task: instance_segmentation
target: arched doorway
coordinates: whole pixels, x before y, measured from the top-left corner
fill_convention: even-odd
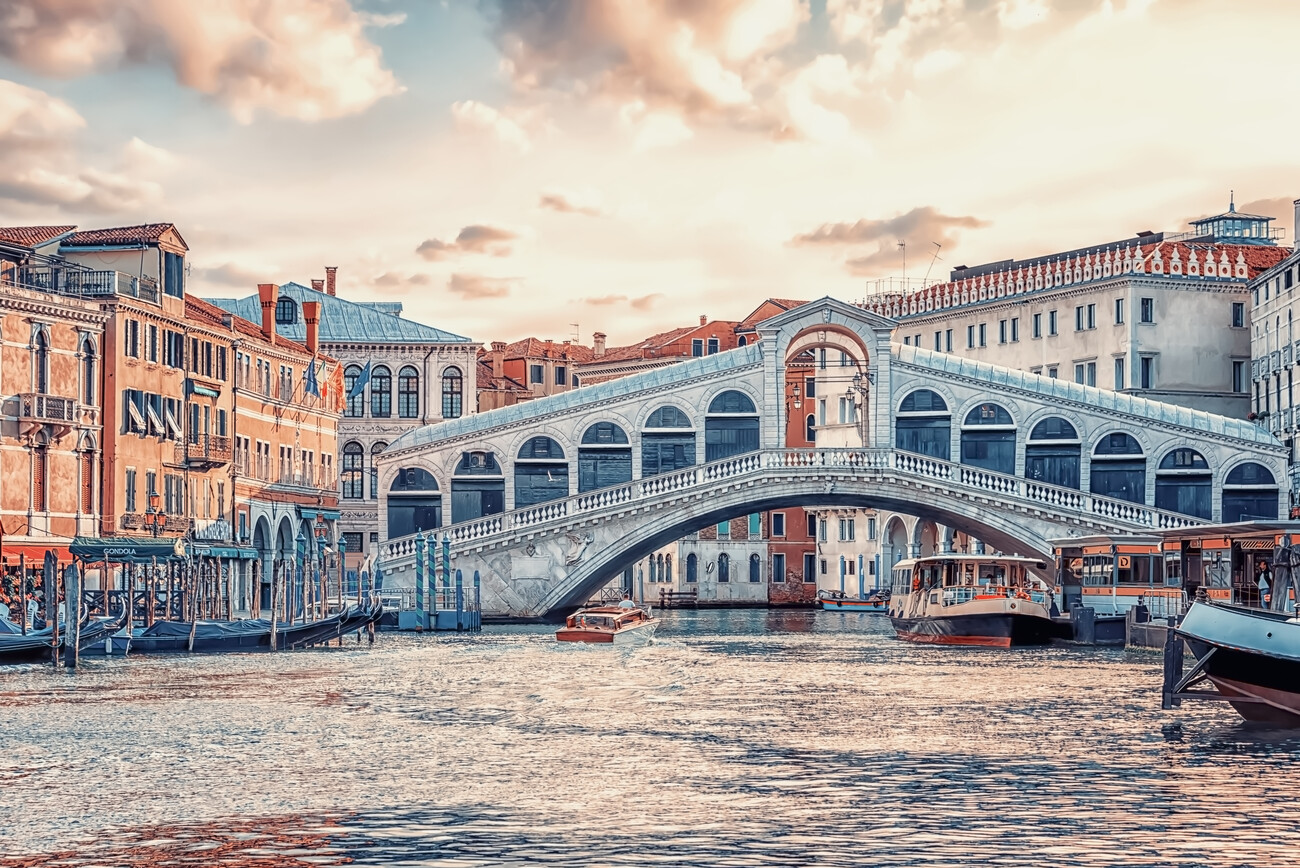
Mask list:
[[[901,403],[895,420],[896,448],[946,461],[950,459],[951,435],[951,419],[947,405],[943,398],[932,390],[920,389],[909,393]]]
[[[999,404],[987,402],[974,407],[966,416],[961,430],[961,464],[978,467],[994,472],[1009,475],[1014,473],[1016,454],[1016,427],[1010,413]]]
[[[1103,436],[1094,449],[1090,475],[1090,490],[1092,494],[1143,504],[1146,499],[1146,463],[1142,448],[1135,438],[1124,432],[1114,432]]]
[[[632,478],[631,446],[626,433],[618,424],[610,422],[598,422],[588,427],[582,436],[578,454],[579,493],[630,482]]]
[[[642,458],[642,478],[686,468],[696,463],[696,439],[691,420],[684,411],[669,405],[657,408],[648,418],[641,434]]]
[[[415,467],[406,467],[399,469],[390,487],[387,502],[388,534],[390,538],[397,538],[442,527],[441,497],[437,481],[426,469]]]
[[[494,453],[486,451],[470,451],[462,454],[451,481],[452,509],[452,523],[472,520],[504,512],[504,479],[501,468]]]
[[[1235,466],[1227,475],[1223,488],[1221,522],[1245,521],[1254,519],[1273,520],[1278,519],[1278,490],[1273,474],[1263,465],[1253,462],[1248,462]]]
[[[744,393],[734,390],[728,390],[718,395],[711,401],[707,410],[705,425],[706,463],[759,449],[759,416],[753,401]]]
[[[271,537],[270,524],[264,515],[255,521],[253,535],[253,545],[258,554],[254,567],[256,574],[254,587],[257,598],[255,618],[270,610],[271,601],[270,597],[271,579],[274,572],[274,552],[271,546]]]
[[[1030,432],[1025,451],[1025,478],[1051,485],[1066,487],[1078,490],[1080,486],[1080,441],[1076,430],[1070,422],[1061,417],[1049,417],[1036,423]]]
[[[887,521],[882,538],[882,569],[885,575],[880,577],[883,584],[886,580],[893,565],[899,561],[908,557],[910,553],[909,536],[905,522],[900,516],[894,515]]]
[[[514,469],[514,505],[516,509],[567,497],[569,492],[569,482],[568,465],[562,448],[554,439],[544,436],[529,438],[519,451]]]
[[[1156,471],[1155,506],[1160,509],[1211,520],[1213,503],[1211,471],[1205,458],[1196,450],[1184,447],[1172,450],[1161,459]]]

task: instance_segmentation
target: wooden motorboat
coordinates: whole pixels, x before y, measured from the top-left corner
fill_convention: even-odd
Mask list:
[[[899,638],[921,643],[1002,647],[1047,643],[1054,632],[1051,618],[1052,590],[1030,570],[1046,571],[1046,564],[1033,559],[1014,556],[953,553],[900,561],[893,567],[893,586],[890,604],[891,621]]]
[[[556,640],[562,642],[577,642],[624,645],[644,643],[650,639],[659,621],[643,609],[614,606],[601,606],[582,609],[567,618],[565,625],[556,631]]]
[[[872,613],[887,613],[889,609],[890,591],[886,589],[872,591],[863,597],[848,597],[844,592],[824,590],[818,593],[817,605],[824,610],[853,611]]]

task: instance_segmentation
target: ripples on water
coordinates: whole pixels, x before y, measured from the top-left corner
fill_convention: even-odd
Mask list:
[[[1300,827],[1293,818],[1300,736],[1247,729],[1225,705],[1193,702],[1172,713],[1159,711],[1159,657],[1152,653],[1063,647],[1017,650],[929,648],[898,643],[884,618],[856,613],[739,610],[667,613],[654,644],[637,650],[557,645],[547,627],[496,628],[475,636],[382,634],[377,646],[274,655],[88,661],[75,676],[32,666],[0,672],[0,866],[289,865],[958,865],[1292,865],[1300,863]]]

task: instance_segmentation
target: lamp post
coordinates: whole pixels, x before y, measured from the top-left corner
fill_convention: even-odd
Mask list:
[[[317,554],[317,569],[320,581],[320,597],[321,615],[324,615],[327,602],[327,593],[328,573],[326,567],[326,556],[329,551],[328,547],[327,528],[322,515],[318,512],[315,521],[315,534]]]
[[[160,531],[164,529],[168,515],[159,508],[160,497],[155,490],[148,493],[148,506],[144,518],[145,524],[155,538],[159,536]]]
[[[301,598],[305,574],[305,564],[307,556],[307,538],[300,527],[296,540],[296,548],[297,560],[294,586],[288,619],[292,623],[295,608]]]

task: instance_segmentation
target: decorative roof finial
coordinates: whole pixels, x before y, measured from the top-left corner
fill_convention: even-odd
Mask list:
[[[1230,201],[1229,212],[1231,213],[1235,212],[1235,208],[1234,191],[1230,189]]]

